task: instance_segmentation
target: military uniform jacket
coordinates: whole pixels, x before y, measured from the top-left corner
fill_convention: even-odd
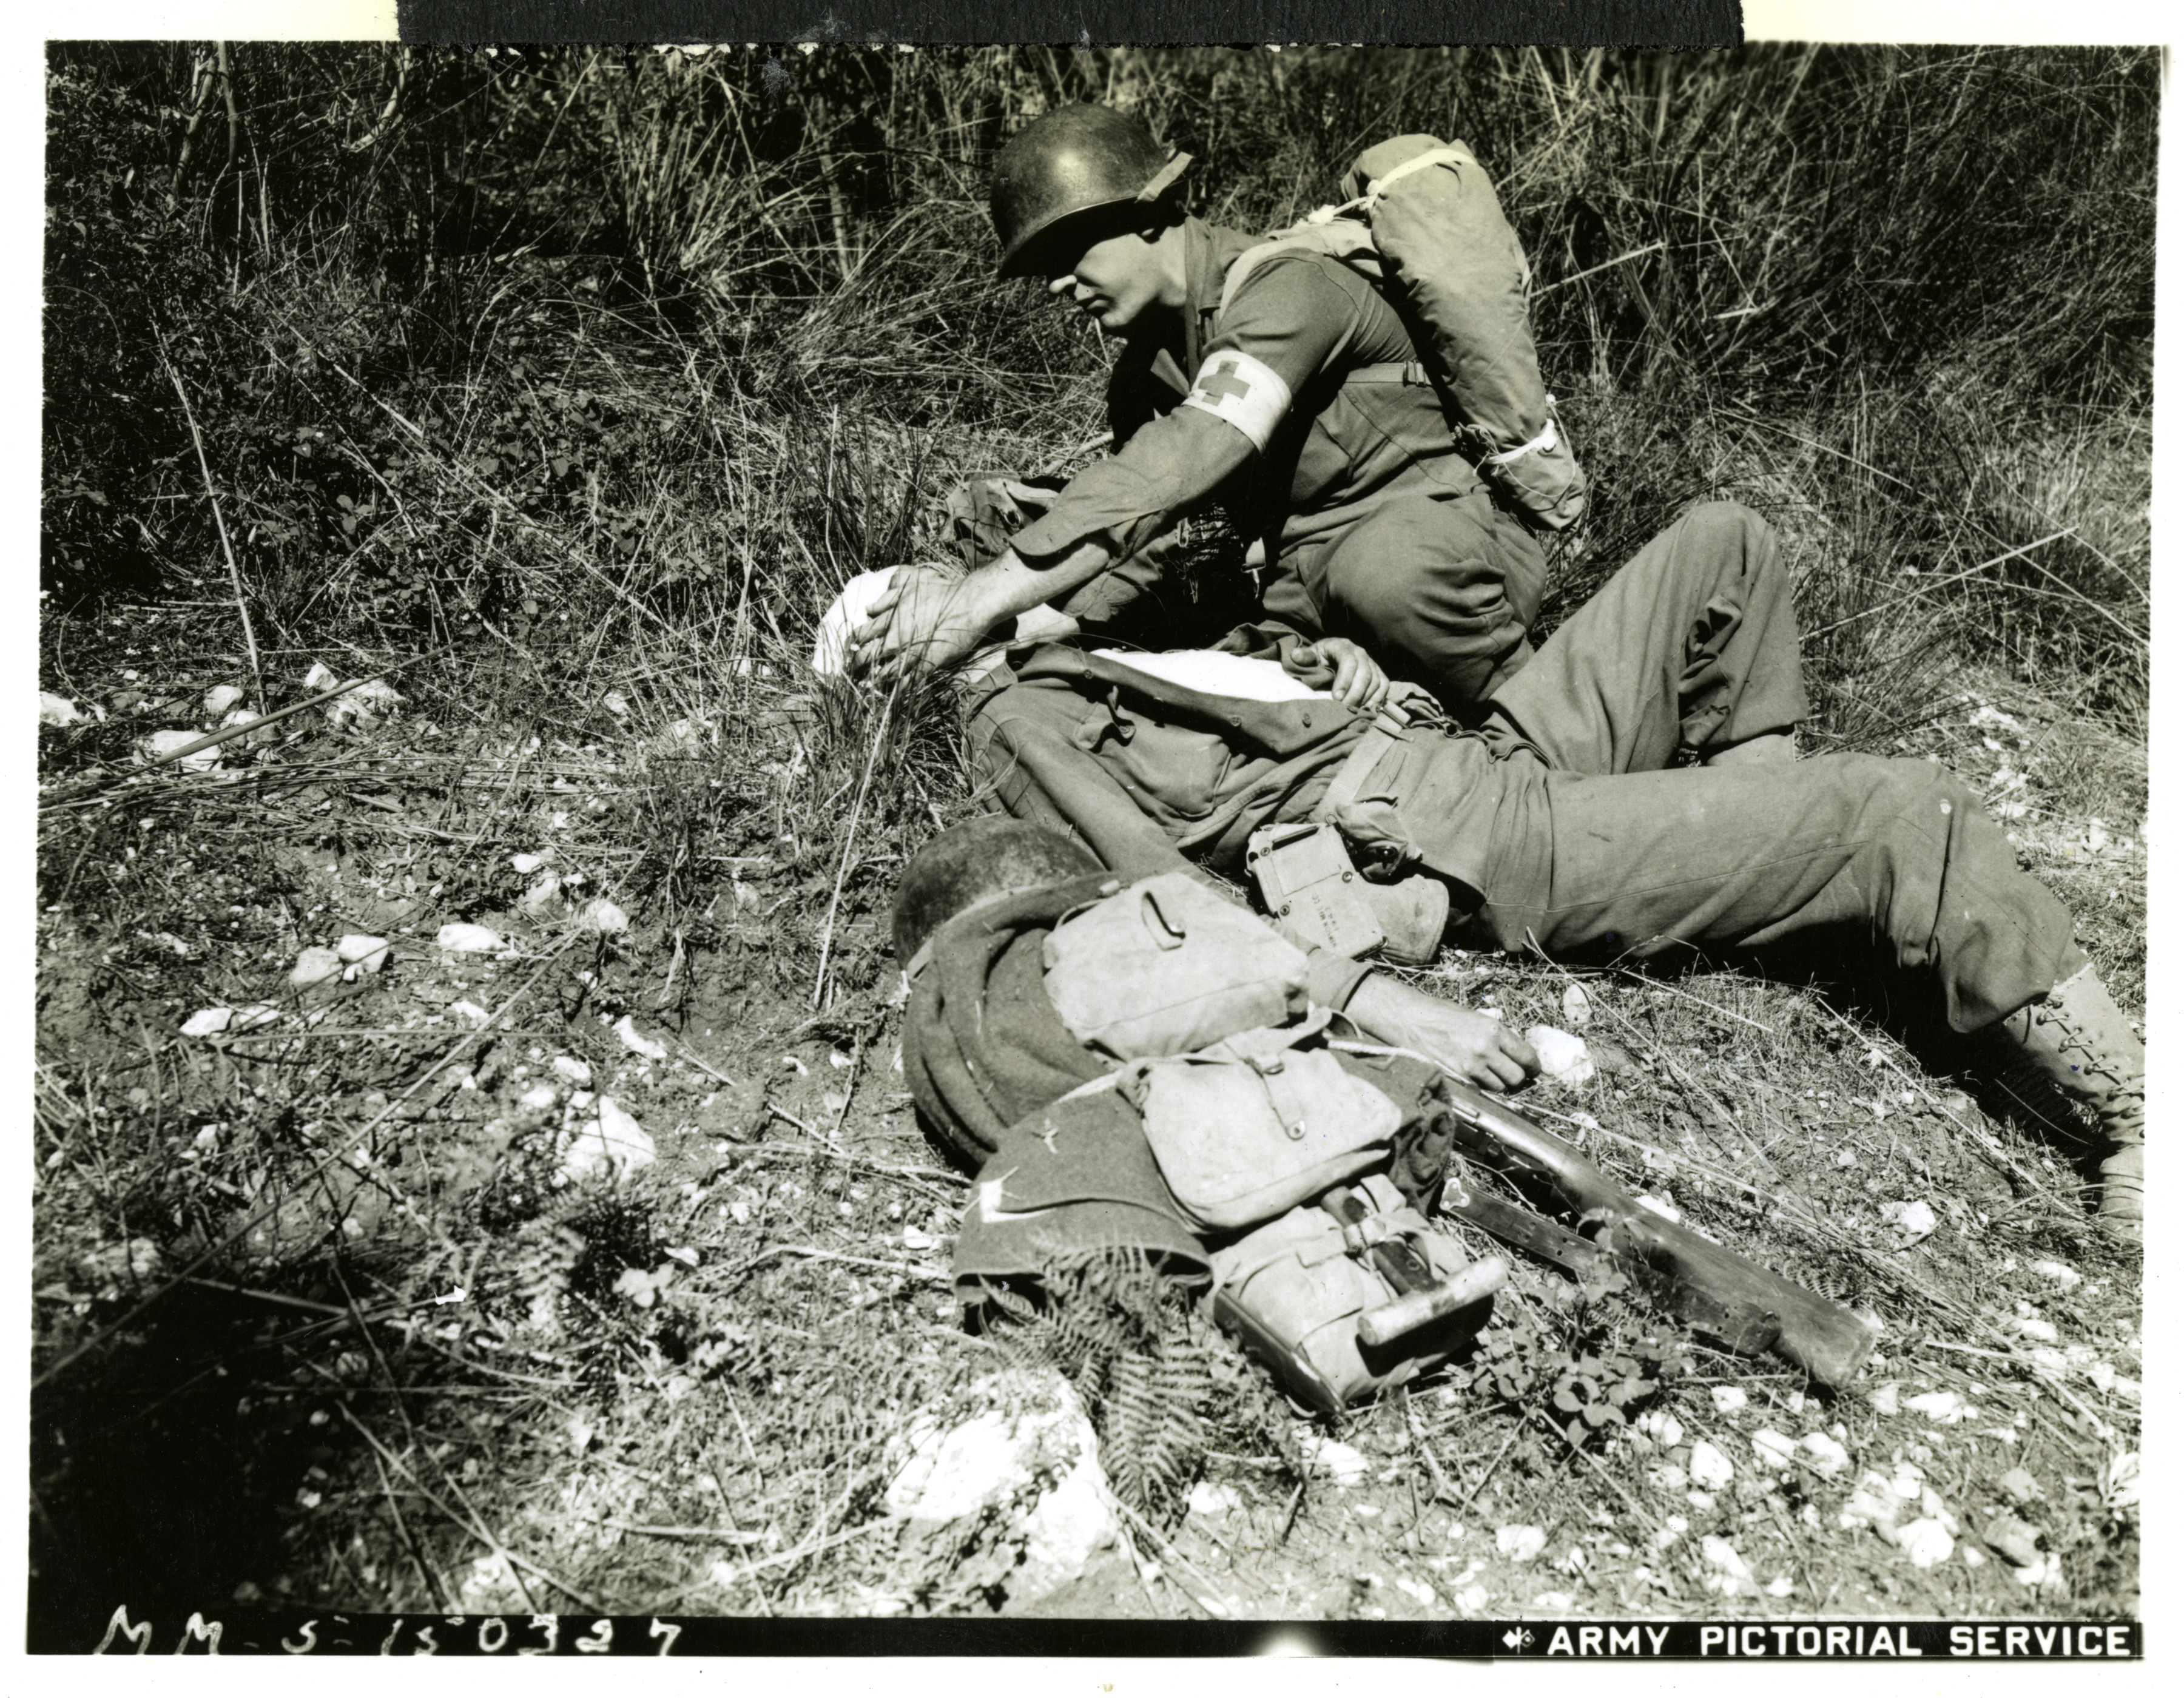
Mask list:
[[[1018,555],[1039,561],[1096,539],[1119,558],[1138,551],[1192,501],[1193,482],[1173,415],[1183,406],[1212,413],[1241,431],[1261,452],[1217,493],[1233,521],[1271,564],[1353,523],[1390,495],[1424,492],[1456,498],[1480,490],[1481,480],[1457,448],[1402,320],[1368,279],[1335,259],[1305,253],[1279,254],[1256,267],[1223,314],[1218,304],[1227,268],[1254,242],[1240,232],[1190,217],[1184,224],[1188,299],[1178,336],[1162,345],[1132,342],[1111,376],[1107,408],[1118,451],[1075,477],[1045,514],[1014,538]]]

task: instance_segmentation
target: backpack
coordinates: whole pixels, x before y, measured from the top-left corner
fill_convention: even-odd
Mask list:
[[[1482,473],[1529,526],[1557,532],[1575,524],[1584,513],[1586,482],[1540,376],[1528,315],[1529,264],[1483,168],[1466,145],[1412,134],[1384,142],[1362,153],[1344,181],[1351,198],[1322,209],[1239,256],[1227,271],[1219,307],[1224,313],[1240,287],[1261,264],[1284,253],[1312,252],[1334,258],[1373,280],[1405,320],[1459,444],[1478,460]]]

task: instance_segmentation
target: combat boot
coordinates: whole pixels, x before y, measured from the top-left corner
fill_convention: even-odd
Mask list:
[[[2089,965],[2003,1022],[2000,1033],[2025,1068],[2074,1101],[2095,1110],[2104,1142],[2099,1219],[2103,1225],[2134,1241],[2143,1238],[2145,1094],[2143,1046]]]

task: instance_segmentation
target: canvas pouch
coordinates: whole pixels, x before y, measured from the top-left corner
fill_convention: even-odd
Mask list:
[[[1202,1049],[1243,1029],[1280,1025],[1306,1012],[1308,957],[1248,911],[1179,871],[1144,879],[1062,918],[1043,944],[1046,992],[1062,1022],[1080,1042],[1121,1060],[1175,1055]]]
[[[1364,1253],[1368,1244],[1399,1233],[1422,1255],[1438,1279],[1462,1272],[1468,1260],[1455,1239],[1432,1229],[1382,1173],[1357,1181],[1352,1189],[1371,1212],[1362,1227],[1346,1228],[1317,1204],[1297,1205],[1213,1255],[1217,1315],[1266,1361],[1284,1387],[1308,1404],[1340,1408],[1439,1365],[1472,1333],[1479,1317],[1462,1312],[1383,1347],[1360,1346],[1356,1329],[1360,1315],[1396,1300],[1397,1293]]]
[[[1325,1049],[1296,1047],[1318,1035],[1330,1016],[1323,1010],[1301,1025],[1242,1033],[1213,1047],[1185,1055],[1140,1061],[1124,1072],[1119,1086],[1139,1109],[1154,1158],[1185,1218],[1204,1232],[1236,1231],[1257,1225],[1390,1158],[1403,1116],[1393,1100],[1371,1083],[1349,1072]]]

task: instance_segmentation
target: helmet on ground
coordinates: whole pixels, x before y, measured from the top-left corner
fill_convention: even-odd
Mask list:
[[[1002,251],[999,276],[1025,275],[1067,222],[1072,227],[1093,222],[1088,214],[1109,214],[1157,202],[1180,177],[1191,156],[1179,153],[1171,159],[1139,120],[1110,107],[1081,104],[1060,108],[1039,118],[1009,141],[994,160],[989,205]]]
[[[1102,871],[1101,864],[1088,848],[1057,832],[1005,816],[985,816],[950,828],[920,848],[904,867],[892,913],[893,942],[899,961],[906,966],[931,936],[952,917],[1000,898]]]

